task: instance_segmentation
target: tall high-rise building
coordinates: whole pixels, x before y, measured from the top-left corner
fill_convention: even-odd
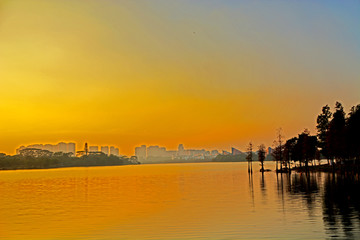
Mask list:
[[[120,156],[119,155],[119,148],[114,148],[116,147],[112,146],[110,148],[110,155]]]
[[[109,155],[109,147],[107,146],[101,146],[101,152],[107,155]]]
[[[74,143],[68,143],[67,146],[67,153],[73,153],[70,155],[75,156],[76,150],[76,144]]]
[[[45,150],[47,150],[53,152],[58,152],[58,145],[49,144],[45,144],[42,149]]]
[[[98,152],[99,151],[99,147],[97,146],[89,146],[89,152]]]
[[[59,152],[67,153],[67,144],[65,142],[62,142],[58,143],[57,149],[58,147],[57,152]]]
[[[146,160],[147,154],[147,150],[146,145],[141,145],[143,146],[137,147],[135,149],[135,156],[137,156],[137,158],[139,161],[143,161]]]
[[[178,149],[178,155],[181,156],[185,155],[185,150],[183,144],[179,144]]]
[[[165,147],[153,146],[149,146],[147,149],[147,157],[165,157],[167,156],[166,152],[166,148]]]

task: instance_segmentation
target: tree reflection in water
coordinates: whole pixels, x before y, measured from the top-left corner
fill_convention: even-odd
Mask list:
[[[290,198],[296,198],[300,197],[306,204],[310,216],[312,215],[315,207],[321,204],[324,225],[326,234],[333,238],[360,239],[359,231],[360,227],[360,186],[359,175],[347,175],[347,176],[328,173],[312,173],[308,174],[300,173],[296,173],[289,176],[288,174],[280,174],[277,178],[277,189],[279,197],[284,205],[285,198],[287,194]]]
[[[323,206],[323,215],[326,231],[333,236],[339,236],[339,233],[344,234],[346,238],[356,238],[360,237],[360,235],[354,236],[353,231],[355,229],[360,229],[360,185],[359,176],[350,175],[346,176],[342,175],[327,174],[324,185]]]

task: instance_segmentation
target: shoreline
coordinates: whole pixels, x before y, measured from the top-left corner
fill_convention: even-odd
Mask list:
[[[35,168],[37,167],[31,168],[0,168],[0,172],[4,171],[8,171],[25,170],[42,170],[53,169],[70,168],[79,168],[96,167],[103,167],[120,166],[128,166],[139,165],[143,165],[141,164],[124,164],[108,165],[104,165],[98,164],[100,165],[87,165],[69,166],[59,166],[47,167],[43,167]]]
[[[323,164],[321,165],[308,166],[294,167],[290,170],[302,173],[300,172],[316,172],[345,173],[360,173],[360,169],[359,165],[355,164],[343,164],[345,165],[337,164],[331,165],[327,164]]]

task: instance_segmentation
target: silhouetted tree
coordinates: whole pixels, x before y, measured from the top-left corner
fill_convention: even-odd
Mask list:
[[[303,133],[299,135],[297,145],[298,143],[297,151],[300,151],[297,153],[300,157],[300,161],[304,163],[307,170],[309,161],[313,161],[315,159],[317,148],[317,137],[315,136],[311,136],[309,131],[306,128]]]
[[[247,149],[247,154],[246,159],[248,162],[248,172],[251,172],[252,174],[252,165],[253,157],[252,144],[250,141]]]
[[[290,161],[295,159],[293,159],[293,158],[295,154],[294,153],[296,144],[298,139],[295,136],[294,138],[288,139],[285,144],[284,146],[284,150],[283,155],[284,153],[284,160],[285,164],[289,169],[290,167]]]
[[[302,165],[302,159],[303,151],[302,149],[303,147],[301,143],[299,143],[299,138],[297,137],[293,139],[295,140],[295,142],[293,147],[292,150],[291,156],[292,160],[296,163],[296,162],[300,162],[299,163],[300,168]]]
[[[359,163],[360,161],[360,105],[355,106],[351,108],[346,124],[346,130],[347,128],[346,134],[348,150],[350,158],[354,160],[358,160],[355,162]]]
[[[283,163],[285,167],[289,166],[291,160],[300,163],[300,168],[304,164],[307,170],[310,161],[314,165],[315,160],[318,160],[318,164],[321,164],[321,158],[325,157],[333,163],[333,170],[336,171],[336,165],[334,164],[334,160],[338,163],[342,163],[340,166],[342,171],[360,171],[360,104],[351,108],[347,119],[341,103],[336,102],[335,110],[332,114],[328,105],[325,105],[322,109],[322,113],[317,118],[317,136],[311,136],[309,131],[307,129],[296,138],[292,138],[286,141],[282,149],[281,133],[278,133],[278,139],[274,141],[275,148],[273,152],[273,156],[277,162],[280,162],[280,167]],[[321,168],[325,170],[329,168]],[[351,162],[346,160],[353,160]]]
[[[261,170],[259,171],[264,172],[264,161],[266,156],[265,155],[266,153],[265,146],[266,145],[262,144],[258,147],[258,159],[261,164]]]
[[[283,142],[283,137],[281,132],[282,130],[280,127],[277,131],[277,138],[274,142],[274,147],[273,156],[276,162],[276,170],[278,173],[278,162],[280,165],[280,172],[282,172],[283,158],[283,147],[284,149]]]
[[[21,156],[32,157],[36,158],[43,157],[50,157],[54,154],[53,153],[47,150],[45,150],[34,148],[26,148],[19,151],[19,152]]]
[[[336,102],[335,113],[334,111],[333,117],[329,124],[329,128],[327,136],[328,149],[329,155],[332,159],[336,158],[335,159],[341,162],[345,159],[348,154],[346,153],[345,130],[345,126],[346,122],[345,117],[345,113],[341,104],[342,103]]]
[[[127,157],[120,157],[112,155],[108,156],[104,154],[83,156],[81,157],[73,157],[66,153],[61,153],[63,152],[53,154],[53,153],[48,151],[34,148],[29,148],[27,149],[22,149],[19,155],[9,156],[6,155],[2,156],[0,154],[0,169],[31,169],[54,168],[64,167],[83,166],[109,166],[116,165],[135,164],[139,164],[133,159],[130,161]]]
[[[329,160],[329,153],[327,140],[328,140],[327,136],[329,128],[330,120],[332,113],[330,112],[330,108],[328,105],[324,105],[322,109],[322,113],[317,117],[317,136],[319,141],[318,144],[321,150],[320,153]]]

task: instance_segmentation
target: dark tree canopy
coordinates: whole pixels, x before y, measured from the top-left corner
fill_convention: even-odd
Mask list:
[[[355,106],[351,108],[348,119],[347,118],[346,129],[347,127],[346,135],[347,141],[346,141],[348,153],[349,153],[350,158],[360,160],[360,105]]]
[[[345,159],[347,155],[346,151],[345,136],[345,126],[346,122],[345,117],[345,113],[343,109],[343,107],[341,103],[337,102],[336,105],[332,120],[330,121],[327,136],[327,145],[329,153],[330,158],[335,158],[340,160],[344,160]]]
[[[317,118],[317,129],[318,135],[317,133],[318,141],[318,145],[321,150],[321,154],[327,158],[329,158],[329,151],[326,142],[327,136],[327,132],[329,128],[330,120],[332,114],[328,105],[326,105],[322,108],[322,112]]]
[[[308,163],[316,159],[319,161],[323,158],[334,160],[331,164],[346,164],[350,162],[360,164],[360,104],[352,107],[347,116],[342,105],[340,102],[336,102],[334,111],[332,114],[328,105],[323,106],[321,112],[317,117],[317,136],[311,136],[307,130],[295,137],[287,140],[284,149],[284,162],[291,161],[298,162],[307,166]]]
[[[258,148],[258,159],[261,164],[261,170],[263,173],[264,169],[264,163],[266,155],[265,145],[261,144]]]

